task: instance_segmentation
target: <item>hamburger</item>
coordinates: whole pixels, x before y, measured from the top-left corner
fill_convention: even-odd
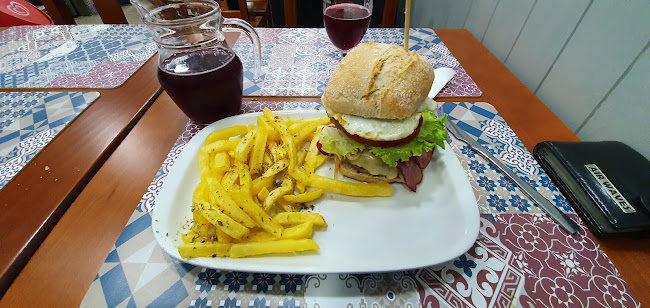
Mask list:
[[[407,52],[400,46],[375,43],[367,43],[359,45],[344,57],[335,69],[322,97],[322,102],[333,124],[322,129],[318,145],[322,152],[336,155],[338,171],[345,176],[364,182],[405,183],[410,190],[415,191],[423,176],[422,171],[430,161],[436,146],[444,147],[444,142],[447,138],[447,132],[444,125],[445,118],[437,118],[431,110],[436,109],[435,102],[427,96],[434,80],[434,70],[431,64],[415,52]]]

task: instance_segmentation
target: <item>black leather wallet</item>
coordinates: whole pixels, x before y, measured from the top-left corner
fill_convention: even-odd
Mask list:
[[[545,141],[536,145],[533,152],[535,158],[590,229],[598,236],[644,236],[650,234],[650,162],[632,148],[620,142],[612,141],[588,142],[569,142]]]

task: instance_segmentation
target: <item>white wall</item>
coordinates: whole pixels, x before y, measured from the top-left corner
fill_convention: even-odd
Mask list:
[[[650,47],[650,1],[644,0],[464,0],[413,0],[411,26],[416,27],[445,28],[464,28],[469,30],[563,121],[583,141],[617,140],[626,143],[650,159]]]

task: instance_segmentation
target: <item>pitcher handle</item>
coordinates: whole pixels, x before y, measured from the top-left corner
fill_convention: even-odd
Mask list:
[[[261,73],[261,47],[258,33],[256,31],[249,23],[244,20],[236,18],[225,18],[223,24],[223,32],[239,32],[247,35],[252,43],[255,60],[254,79],[258,80]]]

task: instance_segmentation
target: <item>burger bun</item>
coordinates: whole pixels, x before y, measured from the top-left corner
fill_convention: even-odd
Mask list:
[[[365,43],[359,45],[346,55],[335,69],[325,89],[322,101],[328,112],[332,112],[352,115],[369,118],[388,119],[403,119],[413,114],[420,106],[428,94],[434,79],[434,68],[429,62],[414,51],[408,52],[401,46],[376,43]]]

